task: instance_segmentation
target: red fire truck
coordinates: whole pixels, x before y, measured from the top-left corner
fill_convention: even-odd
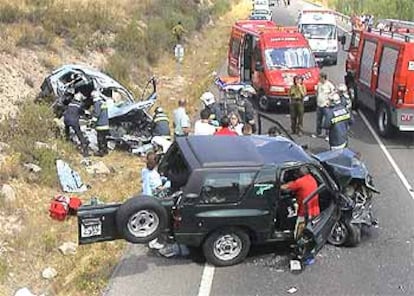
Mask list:
[[[289,104],[289,90],[293,82],[293,77],[300,74],[304,79],[304,84],[307,89],[307,95],[305,98],[305,105],[315,105],[316,87],[319,80],[319,69],[317,65],[313,54],[309,46],[308,42],[302,34],[298,32],[296,27],[280,27],[270,21],[251,20],[236,22],[232,29],[229,45],[228,58],[228,75],[240,77],[240,81],[251,84],[256,89],[259,108],[263,110],[267,110],[273,105],[280,107]]]
[[[393,19],[392,25],[385,30],[370,29],[366,31],[353,31],[351,37],[346,64],[346,72],[345,81],[353,97],[355,107],[363,105],[375,112],[377,125],[379,134],[384,137],[390,136],[395,128],[401,131],[414,131],[414,23],[411,22],[412,28],[408,27],[406,22],[400,23]]]

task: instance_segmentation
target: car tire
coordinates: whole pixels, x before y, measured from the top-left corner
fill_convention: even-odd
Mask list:
[[[228,228],[219,230],[209,235],[202,246],[204,255],[207,261],[214,266],[229,266],[237,264],[243,261],[246,257],[250,249],[251,242],[248,234],[243,230],[236,228]]]
[[[361,239],[361,224],[354,224],[349,221],[345,221],[340,219],[334,226],[328,239],[328,243],[335,246],[347,246],[352,247],[356,246],[360,243]]]
[[[346,244],[346,246],[351,247],[356,247],[361,241],[361,225],[359,224],[355,224],[349,223],[347,224],[348,232],[348,236]]]
[[[391,122],[391,115],[389,110],[385,104],[380,104],[377,109],[376,115],[378,132],[382,137],[386,138],[391,136],[393,128]]]
[[[258,105],[260,110],[265,111],[269,111],[270,107],[270,102],[266,95],[264,94],[259,94],[258,101]]]
[[[160,234],[167,226],[168,217],[166,209],[154,198],[145,196],[141,196],[137,197],[133,197],[129,199],[119,207],[116,216],[117,229],[122,238],[131,243],[147,243],[159,236]]]

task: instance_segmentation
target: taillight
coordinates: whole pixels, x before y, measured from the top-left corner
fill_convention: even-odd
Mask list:
[[[403,103],[406,90],[406,87],[403,85],[399,85],[397,91],[397,104],[401,104]]]

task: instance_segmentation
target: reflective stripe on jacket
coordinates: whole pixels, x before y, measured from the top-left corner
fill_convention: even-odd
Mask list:
[[[326,109],[325,128],[329,129],[329,142],[330,146],[340,146],[348,142],[348,132],[349,126],[351,122],[351,116],[349,112],[345,106],[341,104],[337,105]]]
[[[94,107],[92,116],[93,116],[92,120],[97,123],[95,129],[98,130],[109,130],[109,125],[108,108],[107,103],[101,98],[96,98],[98,99],[94,99]]]
[[[155,115],[153,119],[153,136],[170,136],[171,134],[168,116],[164,113],[159,113]]]

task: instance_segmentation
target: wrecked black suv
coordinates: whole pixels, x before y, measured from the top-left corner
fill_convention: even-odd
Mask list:
[[[226,266],[239,263],[246,257],[252,244],[283,241],[292,241],[296,217],[292,211],[295,198],[293,192],[280,190],[281,185],[294,179],[300,166],[307,166],[318,183],[318,189],[305,199],[305,210],[310,199],[318,193],[321,214],[313,219],[305,217],[306,227],[301,239],[297,243],[297,252],[315,253],[328,241],[336,245],[356,245],[360,242],[362,225],[374,224],[371,202],[375,189],[368,171],[355,153],[347,149],[327,152],[314,156],[309,154],[292,141],[282,137],[252,136],[236,137],[190,136],[178,138],[163,157],[159,166],[160,173],[169,178],[172,184],[170,193],[167,198],[160,199],[144,196],[133,197],[120,204],[82,206],[78,212],[79,243],[84,244],[117,239],[124,239],[132,243],[146,243],[163,234],[178,243],[202,248],[208,262],[217,266]]]

